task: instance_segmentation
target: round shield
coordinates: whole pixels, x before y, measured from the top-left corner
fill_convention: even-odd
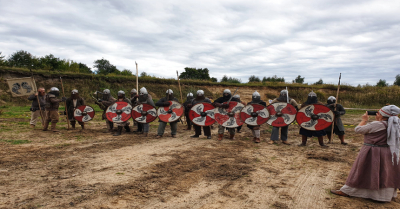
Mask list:
[[[247,124],[253,126],[258,126],[263,124],[267,121],[269,117],[269,113],[265,106],[258,104],[250,104],[248,105],[247,105],[242,109],[240,114],[242,122],[243,121]]]
[[[189,112],[189,117],[192,122],[196,125],[201,126],[210,126],[215,123],[214,112],[214,106],[208,103],[198,103],[191,108]]]
[[[243,125],[243,122],[240,117],[240,112],[244,106],[242,103],[231,101],[228,108],[227,109],[223,108],[215,108],[214,111],[215,115],[215,119],[218,123],[219,124],[227,128],[234,128]],[[226,104],[226,103],[227,102],[223,103]]]
[[[296,112],[296,108],[292,105],[288,103],[282,102],[277,102],[279,103],[274,103],[267,106],[268,111],[269,109],[270,116],[269,120],[266,122],[270,125],[274,127],[284,127],[289,125],[295,120],[297,111]]]
[[[164,122],[174,122],[178,120],[184,114],[184,110],[183,106],[179,103],[175,101],[167,101],[171,104],[169,106],[165,107],[161,107],[157,110],[157,114],[160,120]]]
[[[132,110],[132,117],[136,122],[143,123],[149,123],[153,121],[157,118],[157,110],[152,106],[148,104],[142,104],[135,106]]]
[[[132,107],[129,103],[121,101],[118,101],[108,107],[106,111],[106,116],[109,121],[112,122],[120,123],[125,122],[129,120],[131,116]]]
[[[305,107],[301,108],[298,112],[296,116],[297,123],[303,128],[309,130],[315,131],[322,130],[328,127],[332,124],[334,117],[334,115],[332,111],[327,107],[323,105],[317,104],[312,104]]]
[[[74,116],[75,120],[79,121],[80,122],[87,122],[93,119],[95,115],[95,111],[94,110],[91,106],[86,105],[83,105],[76,107],[74,111]]]

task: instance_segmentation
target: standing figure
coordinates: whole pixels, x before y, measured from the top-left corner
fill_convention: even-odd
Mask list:
[[[207,98],[204,96],[204,92],[203,90],[199,90],[198,89],[196,98],[193,100],[191,105],[190,106],[189,104],[190,108],[195,105],[199,103],[207,103],[211,104],[211,101]],[[201,126],[199,126],[195,124],[193,124],[193,126],[195,130],[195,135],[191,136],[193,138],[199,138],[199,137],[201,134]],[[207,139],[211,139],[211,127],[209,126],[203,126],[204,135],[207,136]]]
[[[54,87],[52,87],[49,92],[46,96],[46,103],[45,107],[46,113],[46,118],[45,123],[43,129],[43,131],[47,131],[49,123],[51,122],[51,131],[55,132],[59,132],[56,128],[56,124],[59,120],[59,115],[58,110],[60,101],[61,102],[65,102],[67,98],[63,97],[61,98],[63,99],[58,99],[60,93],[58,88]]]
[[[341,115],[344,115],[346,112],[344,108],[341,104],[336,104],[336,111],[334,104],[335,106],[336,99],[334,96],[330,96],[327,101],[327,104],[324,106],[327,106],[333,112],[335,116],[334,123],[334,131],[333,129],[334,134],[338,135],[342,145],[347,145],[346,141],[345,143],[344,141],[345,129],[341,119]],[[331,140],[332,134],[332,125],[325,129],[325,131],[329,140]]]
[[[236,100],[244,105],[247,105],[245,103],[240,100],[240,95],[237,94],[237,95],[232,96],[236,99]],[[241,133],[241,130],[243,125],[241,125],[236,128],[237,132],[237,133]]]
[[[229,106],[229,104],[224,104],[222,103],[227,102],[231,99],[231,92],[229,89],[225,89],[223,92],[223,96],[215,100],[213,104],[214,107],[219,107],[227,109]],[[222,140],[223,138],[225,127],[221,126],[223,125],[218,125],[218,140]],[[228,133],[229,131],[230,135],[229,139],[233,140],[235,135],[235,128],[228,128]],[[235,101],[237,102],[239,101],[235,98],[234,99],[233,97],[231,101]]]
[[[128,121],[124,122],[120,122],[116,123],[118,127],[117,132],[112,136],[117,136],[121,135],[123,127],[124,129],[125,127],[126,132],[130,132],[130,128],[129,126],[130,122]],[[132,105],[131,100],[125,97],[125,92],[121,90],[117,92],[118,99],[117,97],[117,102],[125,102],[131,105]]]
[[[109,89],[105,89],[103,92],[102,97],[102,99],[100,99],[95,103],[103,110],[102,119],[102,120],[106,120],[107,131],[105,132],[110,132],[110,134],[113,130],[113,127],[114,123],[108,120],[106,116],[106,112],[108,107],[114,103],[116,101],[114,97],[112,97]]]
[[[146,88],[144,87],[142,87],[139,92],[139,96],[138,98],[137,105],[144,104],[148,104],[154,107],[155,107],[154,101],[152,99],[151,95],[149,95]],[[143,123],[145,124],[139,123],[137,123],[141,125],[144,135],[145,138],[146,136],[147,138],[150,127],[150,124],[148,123]]]
[[[74,128],[75,130],[76,121],[74,117],[74,111],[76,107],[83,105],[85,105],[85,103],[84,99],[79,96],[79,94],[78,90],[74,89],[71,93],[71,97],[66,99],[66,107],[65,107],[68,111],[68,119],[70,122],[73,130]],[[78,121],[79,125],[81,125],[82,129],[84,129],[84,122],[82,122]]]
[[[400,120],[398,116],[400,113],[400,108],[394,105],[389,105],[381,108],[376,114],[375,121],[367,124],[369,117],[367,112],[362,116],[362,120],[355,129],[355,133],[364,135],[364,145],[361,149],[351,169],[344,186],[339,190],[331,190],[331,193],[342,196],[351,196],[371,199],[376,201],[389,202],[397,196],[397,189],[400,188],[400,160],[399,156],[400,144]]]
[[[189,118],[189,113],[192,103],[192,102],[194,98],[192,93],[188,93],[187,96],[187,100],[182,104],[184,107],[185,111],[185,115],[187,126],[188,127],[183,130],[191,130],[192,124],[192,123]]]
[[[130,93],[130,98],[132,106],[133,107],[139,104],[137,104],[137,99],[139,98],[139,94],[138,96],[137,91],[135,88],[133,88]],[[135,130],[132,132],[142,133],[143,129],[142,124],[140,123],[138,123],[134,120],[133,119],[134,123],[133,126],[137,126],[137,130]]]
[[[261,142],[260,137],[260,126],[253,126],[247,125],[248,128],[251,129],[253,136],[253,142],[255,143],[259,143]],[[260,94],[256,91],[252,94],[252,101],[247,104],[259,104],[265,106],[266,106],[266,102],[262,101],[261,98]]]
[[[283,102],[287,103],[287,102],[296,108],[296,110],[298,110],[298,106],[297,102],[293,99],[288,97],[288,91],[286,90],[282,90],[279,97],[273,100],[269,103],[271,104],[279,102]],[[277,144],[277,142],[279,139],[279,127],[273,127],[272,129],[271,138],[269,144]],[[285,127],[281,127],[281,140],[283,144],[290,145],[290,144],[291,143],[287,142],[288,136],[288,126],[283,126]]]
[[[174,97],[173,92],[170,88],[166,92],[166,97],[160,99],[155,105],[161,107],[167,107],[171,104],[167,101],[174,101],[178,102],[178,99]],[[159,124],[156,138],[160,138],[163,136],[167,122],[162,122],[164,121],[159,120]],[[176,138],[178,122],[176,121],[177,122],[172,122],[170,123],[171,131],[171,136],[174,138]]]
[[[300,128],[300,132],[299,132],[302,136],[302,143],[298,146],[306,146],[307,141],[307,137],[317,137],[319,142],[320,146],[326,148],[330,146],[325,145],[323,141],[323,136],[327,135],[326,134],[324,130],[317,131],[313,131],[302,128]],[[308,105],[315,104],[319,104],[324,105],[320,102],[318,102],[318,99],[316,93],[312,91],[308,94],[308,98],[306,102],[301,105],[301,109],[302,108]]]
[[[39,87],[37,93],[33,94],[28,97],[28,100],[32,101],[31,108],[30,107],[31,112],[31,116],[30,125],[31,128],[35,128],[37,121],[39,117],[43,117],[42,120],[44,121],[46,116],[45,109],[46,101],[46,97],[45,90],[43,87]],[[39,105],[38,100],[39,99],[40,104],[40,108]]]

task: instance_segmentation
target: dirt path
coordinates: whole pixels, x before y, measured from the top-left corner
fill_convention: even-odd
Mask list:
[[[0,150],[0,208],[224,208],[360,208],[364,207],[385,208],[396,208],[400,207],[398,198],[390,203],[379,203],[357,198],[343,198],[329,194],[330,189],[342,186],[347,177],[348,172],[361,146],[362,136],[354,134],[351,128],[347,128],[346,138],[350,142],[348,146],[341,146],[336,139],[329,149],[321,149],[315,140],[310,139],[307,147],[300,148],[296,146],[300,141],[297,126],[290,126],[289,133],[291,145],[270,145],[266,143],[254,144],[250,138],[250,131],[244,126],[244,133],[238,134],[235,141],[225,139],[220,142],[216,141],[216,130],[213,130],[213,139],[209,140],[204,138],[196,139],[188,137],[194,133],[181,130],[183,126],[179,125],[178,138],[165,137],[158,139],[151,137],[146,139],[137,134],[126,134],[116,137],[101,132],[102,124],[93,121],[85,132],[63,130],[58,134],[48,134],[39,130],[30,131],[17,127],[11,127],[23,129],[19,132],[3,132],[2,139],[30,139],[31,144],[15,145],[1,143]],[[263,126],[263,138],[269,138],[270,128]],[[354,122],[349,119],[345,122]],[[151,131],[155,131],[153,125]]]

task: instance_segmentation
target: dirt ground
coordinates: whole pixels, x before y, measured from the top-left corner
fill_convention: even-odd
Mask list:
[[[346,136],[347,146],[341,145],[336,137],[328,149],[320,148],[316,139],[309,139],[307,147],[298,147],[300,140],[298,125],[291,125],[289,129],[289,138],[290,146],[282,144],[272,145],[266,143],[254,144],[249,130],[245,125],[234,141],[227,139],[216,141],[216,128],[212,130],[213,137],[210,141],[203,136],[197,139],[189,138],[195,132],[183,130],[184,126],[180,123],[177,138],[169,137],[170,131],[168,125],[163,138],[155,139],[157,122],[152,123],[150,136],[146,138],[139,134],[128,133],[115,137],[108,133],[103,133],[105,126],[104,122],[99,120],[88,122],[86,130],[65,130],[66,124],[60,124],[61,133],[42,132],[38,125],[33,131],[27,127],[28,118],[24,119],[0,118],[0,167],[0,208],[230,208],[400,208],[400,198],[388,203],[381,203],[359,198],[348,198],[331,195],[328,190],[340,188],[344,184],[352,164],[362,144],[362,136],[354,133],[354,126],[346,126]],[[359,122],[360,115],[345,115],[344,124],[355,125]],[[263,124],[262,139],[269,139],[271,128]],[[17,142],[31,142],[21,144]]]

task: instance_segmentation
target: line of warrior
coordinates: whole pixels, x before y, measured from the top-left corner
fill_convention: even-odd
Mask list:
[[[332,96],[329,97],[326,104],[319,102],[316,93],[310,91],[306,102],[299,106],[294,99],[289,97],[289,90],[281,90],[279,97],[267,103],[261,99],[261,95],[256,90],[252,95],[252,101],[246,104],[242,102],[239,95],[234,94],[228,89],[224,90],[221,97],[213,101],[206,97],[203,90],[198,90],[195,97],[192,93],[188,93],[186,101],[181,105],[171,89],[166,90],[166,95],[155,103],[145,87],[142,87],[139,91],[132,89],[130,93],[130,98],[126,98],[124,90],[118,91],[117,98],[113,97],[109,89],[95,92],[96,97],[92,96],[98,106],[103,110],[102,119],[106,121],[107,132],[113,133],[114,125],[118,126],[114,136],[120,136],[124,128],[127,132],[131,132],[129,119],[133,117],[134,125],[137,129],[133,131],[143,134],[147,138],[150,127],[150,123],[158,118],[159,125],[156,138],[163,137],[168,122],[171,129],[171,136],[175,138],[177,133],[178,123],[184,116],[187,124],[186,130],[195,129],[192,138],[199,138],[203,131],[207,139],[211,139],[211,130],[214,123],[218,123],[218,140],[222,140],[227,129],[230,140],[234,140],[236,131],[240,133],[244,123],[251,130],[254,143],[260,143],[261,133],[260,128],[262,124],[266,123],[272,126],[272,132],[269,144],[277,144],[280,138],[283,144],[290,145],[288,141],[288,126],[296,121],[300,127],[300,135],[302,135],[302,143],[298,146],[306,146],[307,138],[317,137],[321,147],[328,147],[324,143],[323,138],[326,134],[331,141],[332,132],[338,136],[342,144],[346,145],[344,138],[345,130],[340,117],[346,113],[342,105],[336,103],[336,98]],[[28,99],[32,101],[30,126],[34,128],[39,117],[42,115],[43,131],[47,131],[51,122],[51,131],[58,132],[56,125],[59,120],[59,106],[61,102],[65,102],[65,115],[74,130],[77,122],[85,130],[85,123],[93,119],[95,112],[91,106],[87,105],[76,89],[72,90],[70,98],[60,97],[59,88],[52,87],[46,95],[44,88],[39,88],[38,93],[31,95]]]

